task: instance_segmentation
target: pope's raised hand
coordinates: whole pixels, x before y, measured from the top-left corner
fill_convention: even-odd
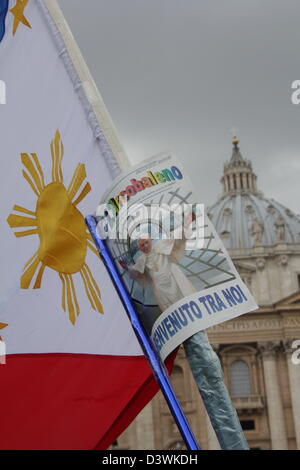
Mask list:
[[[120,258],[118,261],[122,268],[126,270],[128,270],[128,267],[124,259],[125,258]]]

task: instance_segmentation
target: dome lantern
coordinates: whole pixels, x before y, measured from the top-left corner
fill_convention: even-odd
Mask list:
[[[248,192],[257,193],[257,184],[256,182],[257,178],[255,174],[252,169],[252,165],[250,161],[244,159],[241,154],[239,147],[239,140],[235,135],[232,140],[233,148],[232,152],[232,156],[229,162],[225,163],[224,168],[224,173],[221,181],[223,185],[223,194],[230,194],[235,193]]]

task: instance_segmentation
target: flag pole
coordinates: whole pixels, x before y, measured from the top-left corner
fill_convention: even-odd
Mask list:
[[[93,215],[88,215],[85,220],[100,255],[115,287],[128,316],[138,340],[164,396],[188,450],[201,450],[184,414],[169,380],[167,372],[165,367],[144,329],[141,324],[132,301],[123,280],[116,267],[112,256],[104,240],[99,235],[97,231],[97,220]]]

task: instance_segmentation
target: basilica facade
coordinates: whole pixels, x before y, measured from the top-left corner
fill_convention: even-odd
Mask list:
[[[221,181],[223,188],[222,196],[208,210],[208,214],[242,278],[252,293],[259,307],[256,311],[215,326],[208,330],[209,339],[223,366],[224,378],[248,442],[251,449],[300,449],[300,365],[297,360],[297,340],[300,340],[300,218],[289,209],[272,199],[267,198],[258,188],[257,179],[249,160],[244,159],[240,151],[239,140],[234,138],[231,158],[225,165]],[[115,443],[113,449],[186,449],[184,444],[160,391]],[[219,445],[205,410],[185,356],[183,348],[180,348],[171,377],[171,381],[197,439],[203,449],[218,449]]]

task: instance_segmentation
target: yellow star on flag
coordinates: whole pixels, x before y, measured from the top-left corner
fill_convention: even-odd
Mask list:
[[[13,30],[13,34],[14,36],[16,32],[20,22],[26,26],[30,28],[31,28],[31,26],[24,14],[24,10],[27,5],[29,0],[16,0],[16,3],[14,7],[10,9],[10,12],[14,15]]]
[[[3,323],[0,322],[0,330],[6,327],[7,326],[9,326],[7,324]],[[0,341],[2,341],[2,337],[0,335]]]

